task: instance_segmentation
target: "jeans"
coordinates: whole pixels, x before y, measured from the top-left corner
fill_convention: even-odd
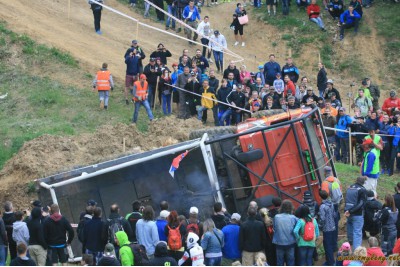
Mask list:
[[[144,16],[147,17],[149,16],[149,12],[151,5],[146,2],[144,3],[145,5],[145,11]]]
[[[104,106],[106,107],[108,106],[109,98],[109,91],[107,90],[103,91],[98,91],[99,99],[100,101],[104,101]]]
[[[311,21],[315,23],[322,29],[324,28],[324,24],[321,18],[322,17],[319,17],[315,18],[310,18],[310,22]],[[321,90],[320,92],[320,97],[323,97],[323,95],[321,95]]]
[[[142,104],[145,108],[147,113],[150,120],[151,122],[154,118],[150,107],[150,105],[147,99],[146,100],[140,101],[136,101],[134,104],[135,107],[133,116],[132,121],[134,123],[138,122],[137,121],[138,116],[140,107]]]
[[[347,23],[343,25],[341,25],[340,30],[340,35],[343,36],[344,34],[344,30],[347,29],[354,27],[354,32],[357,32],[358,31],[359,19],[356,18],[352,23]]]
[[[354,249],[354,250],[362,244],[362,232],[364,221],[364,219],[362,215],[356,216],[351,215],[351,216],[347,218],[347,237],[349,241]]]
[[[172,114],[171,113],[171,96],[173,95],[169,94],[165,95],[166,94],[162,94],[162,107],[164,115]]]
[[[307,246],[300,246],[298,252],[299,250],[299,260],[300,266],[312,266],[313,264],[313,253],[315,249],[315,247]]]
[[[155,89],[156,87],[149,84],[148,85],[148,95],[147,99],[151,107],[153,107],[155,103],[154,104],[155,100]]]
[[[277,262],[277,266],[284,266],[286,262],[286,266],[294,266],[295,264],[295,249],[294,247],[288,248],[280,246],[277,245],[276,248]]]
[[[173,16],[176,17],[176,7],[171,5],[168,5],[167,8],[168,15],[169,14]],[[172,21],[171,25],[172,29],[175,29],[175,19],[172,19],[172,18],[168,16],[166,20],[166,27],[169,27],[170,25],[171,19]]]
[[[282,7],[283,15],[289,15],[289,0],[282,0]]]
[[[342,162],[346,164],[349,163],[349,138],[347,137],[343,137],[345,138],[340,138],[340,151]]]
[[[94,22],[95,32],[100,31],[100,26],[101,16],[101,12],[102,10],[100,9],[98,10],[93,10]]]
[[[334,255],[335,247],[334,245],[337,238],[337,236],[335,236],[336,231],[330,231],[328,232],[323,232],[323,244],[325,252],[325,257],[326,261],[324,265],[329,266],[334,266],[335,262]]]
[[[203,123],[206,123],[207,119],[207,112],[208,108],[201,106],[197,108],[197,116],[198,120],[202,120]],[[215,126],[219,126],[217,110],[217,107],[214,107],[212,108],[214,120]]]
[[[215,61],[216,66],[218,71],[223,70],[223,52],[219,51],[214,51],[213,49],[213,53]]]
[[[96,265],[103,256],[103,252],[95,252],[87,249],[86,252],[86,254],[90,254],[93,255],[93,265]]]
[[[382,251],[386,257],[387,256],[393,253],[392,252],[392,251],[396,242],[397,236],[397,231],[388,231],[387,229],[383,228],[382,227],[381,245]]]
[[[197,25],[197,21],[188,21],[185,23],[194,29],[197,29],[198,23]],[[192,40],[192,29],[191,31],[188,27],[187,32],[187,39]],[[195,32],[194,31],[193,41],[196,41],[198,37],[198,34]]]
[[[207,58],[209,59],[211,57],[211,53],[207,46],[208,46],[209,42],[209,40],[205,38],[201,38],[200,40],[203,45],[204,45],[203,47],[202,56],[205,57],[206,57],[206,51],[207,53]]]
[[[334,244],[333,243],[334,249],[334,251],[337,251],[338,249],[338,245],[337,240],[338,242],[338,236],[339,222],[341,217],[340,216],[339,208],[339,204],[334,204],[334,208],[337,216],[336,216],[335,220],[335,224],[334,239],[333,238]]]
[[[224,125],[228,126],[230,125],[230,121],[231,121],[229,116],[227,117],[222,121],[221,120],[222,117],[225,112],[224,110],[220,110],[218,113],[218,119],[219,125],[217,126],[226,126]]]
[[[218,257],[208,258],[206,256],[204,262],[205,266],[220,266],[221,264],[222,257]]]
[[[165,17],[163,12],[157,9],[156,10],[157,20],[160,21],[164,21]],[[164,1],[162,0],[156,0],[152,2],[156,5],[156,6],[162,10],[164,10]]]
[[[397,154],[398,146],[392,146],[390,160],[389,167],[390,171],[389,169],[389,174],[393,174],[395,168],[394,164],[395,166],[395,162],[396,158],[398,163],[399,161],[399,157],[398,159],[397,156]]]
[[[232,116],[232,119],[234,119],[235,123],[237,124],[241,122],[241,113],[236,112],[236,110],[228,109],[222,115],[219,121],[219,125],[223,126],[225,120]],[[232,120],[230,121],[232,122]]]
[[[0,245],[0,266],[5,266],[6,264],[7,253],[6,252],[7,246],[3,245]]]

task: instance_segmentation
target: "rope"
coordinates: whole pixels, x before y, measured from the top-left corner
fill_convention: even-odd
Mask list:
[[[201,46],[204,46],[208,48],[209,47],[198,42],[195,42],[191,40],[173,33],[163,30],[147,24],[141,22],[137,19],[133,17],[119,11],[95,0],[92,1],[108,10],[120,15],[133,21],[143,26],[151,29],[157,31],[164,33],[183,40],[193,42]],[[233,61],[235,62],[239,62],[245,60],[229,50],[228,49],[226,54],[239,59],[238,61]],[[183,21],[182,24],[184,24]]]
[[[332,130],[340,132],[350,133],[350,131],[346,130],[338,129],[329,127],[325,127],[324,125],[324,129]],[[369,133],[359,132],[351,132],[352,136],[353,134],[356,135],[369,135]],[[381,134],[377,133],[378,136],[385,136],[390,137],[394,137],[397,135]]]

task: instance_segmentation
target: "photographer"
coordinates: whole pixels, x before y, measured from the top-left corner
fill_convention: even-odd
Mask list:
[[[151,53],[150,57],[153,58],[160,58],[161,62],[165,65],[167,65],[167,57],[171,57],[172,55],[169,50],[166,49],[162,43],[159,43],[157,47],[157,50]]]
[[[328,79],[328,81],[326,83],[326,88],[324,94],[324,98],[326,99],[330,99],[330,94],[335,92],[337,100],[339,100],[341,102],[340,94],[338,90],[333,87],[334,86],[333,81],[332,79]]]
[[[186,90],[193,93],[199,94],[200,92],[200,88],[201,86],[198,79],[197,78],[197,73],[191,70],[190,74],[190,78],[189,78],[187,83],[184,88]],[[201,99],[199,96],[189,93],[186,96],[186,103],[188,104],[190,112],[190,115],[193,116],[197,114],[196,107],[196,105],[200,105]]]
[[[128,92],[133,90],[133,83],[138,79],[138,75],[140,71],[140,67],[139,63],[141,55],[138,53],[136,48],[133,48],[129,53],[125,55],[126,72],[125,83],[125,98],[127,106],[129,104],[128,97]]]
[[[368,129],[364,121],[364,117],[359,116],[355,116],[356,120],[351,124],[351,128],[352,132],[356,132],[361,134],[355,134],[356,142],[356,156],[357,164],[360,165],[363,160],[363,150],[362,145],[364,137],[368,134]]]

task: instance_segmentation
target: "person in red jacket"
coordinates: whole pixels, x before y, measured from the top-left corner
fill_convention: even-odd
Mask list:
[[[292,92],[295,92],[296,90],[296,88],[293,82],[292,80],[291,82],[289,75],[285,75],[284,80],[284,96],[282,97],[286,97],[287,95],[288,90],[292,90]]]
[[[367,257],[374,260],[369,260],[368,262],[364,262],[364,266],[388,266],[385,255],[383,254],[382,250],[379,246],[379,243],[376,237],[370,237],[368,240],[369,248],[367,248]]]
[[[315,23],[319,26],[322,31],[326,31],[324,27],[324,24],[320,16],[320,7],[317,5],[316,0],[312,0],[311,4],[307,7],[307,13],[309,17],[309,20]]]
[[[391,90],[390,93],[390,97],[385,100],[383,104],[382,109],[384,111],[390,116],[392,115],[393,111],[399,111],[400,109],[400,98],[397,97],[396,94],[395,90]]]

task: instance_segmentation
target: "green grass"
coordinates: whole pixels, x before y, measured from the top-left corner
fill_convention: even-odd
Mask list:
[[[0,169],[4,167],[5,162],[18,152],[25,142],[33,139],[44,134],[59,135],[75,135],[83,133],[93,132],[100,126],[105,124],[130,123],[133,111],[132,105],[126,107],[122,94],[118,92],[111,92],[109,111],[100,111],[97,92],[90,91],[93,75],[80,69],[78,61],[69,54],[55,48],[51,48],[37,43],[25,35],[20,35],[8,30],[5,22],[0,22],[0,94],[8,93],[7,99],[0,100]],[[46,72],[50,67],[52,71],[65,71],[82,83],[82,87],[70,86],[53,79],[32,74],[29,70],[33,69],[38,73]],[[143,132],[147,131],[147,116],[142,108],[137,127]],[[13,56],[17,58],[19,64],[13,64],[7,63],[14,60]],[[117,89],[123,86],[116,84]],[[156,116],[160,116],[160,112],[156,112]]]

